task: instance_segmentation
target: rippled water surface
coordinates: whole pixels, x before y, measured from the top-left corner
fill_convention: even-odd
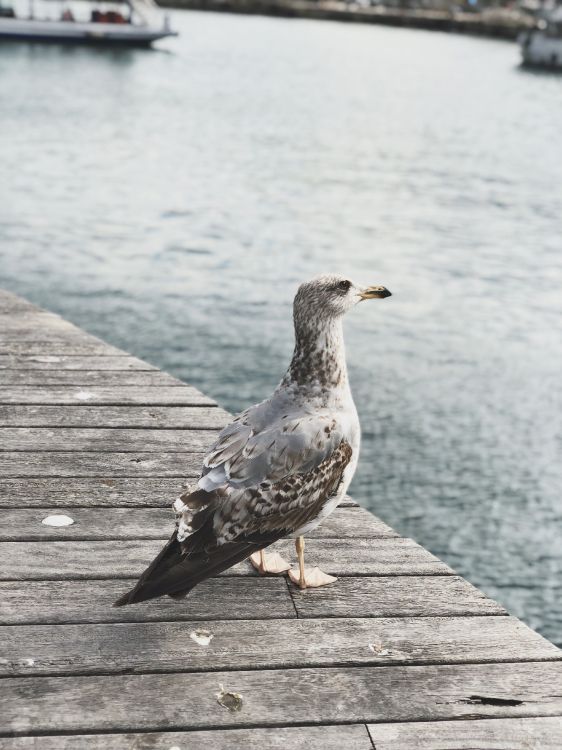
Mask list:
[[[1,95],[0,284],[57,311],[83,327],[197,385],[232,411],[265,397],[278,381],[293,348],[289,305],[298,282],[322,271],[339,270],[362,282],[386,284],[395,295],[387,301],[360,305],[347,320],[347,345],[352,381],[364,432],[362,459],[353,487],[354,496],[406,535],[412,536],[550,638],[562,643],[561,350],[562,276],[562,78],[521,72],[514,44],[408,30],[178,12],[172,18],[182,35],[152,51],[115,52],[13,44],[0,47]]]

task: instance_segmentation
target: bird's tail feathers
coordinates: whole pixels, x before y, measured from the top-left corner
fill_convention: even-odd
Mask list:
[[[195,556],[189,556],[182,552],[181,546],[174,534],[170,541],[141,577],[133,589],[121,597],[113,605],[117,607],[138,603],[164,595],[168,595],[175,599],[184,598],[198,583],[227,569],[246,558],[255,551],[266,546],[249,542],[233,542],[218,546],[208,553],[200,553]]]

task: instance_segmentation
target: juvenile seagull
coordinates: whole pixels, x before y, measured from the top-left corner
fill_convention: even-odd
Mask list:
[[[343,276],[324,275],[300,285],[294,301],[295,350],[287,372],[270,398],[244,411],[222,431],[205,459],[198,487],[183,494],[173,505],[179,521],[169,542],[143,574],[133,589],[118,600],[116,606],[136,603],[166,594],[174,598],[182,598],[199,583],[249,557],[262,574],[283,572],[291,567],[278,555],[265,554],[263,550],[281,537],[295,536],[300,571],[289,571],[292,580],[302,588],[324,585],[337,580],[316,568],[310,569],[304,566],[304,537],[332,512],[344,496],[356,468],[360,442],[360,425],[348,382],[342,327],[343,315],[361,300],[389,297],[390,293],[383,285],[361,288]]]

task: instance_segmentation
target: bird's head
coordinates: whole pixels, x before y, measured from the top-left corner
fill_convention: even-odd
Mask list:
[[[335,318],[340,317],[362,300],[373,299],[382,299],[392,295],[384,286],[378,285],[363,287],[356,284],[347,277],[334,274],[327,274],[315,277],[311,280],[300,285],[294,300],[294,309],[295,317],[303,319],[307,316],[326,318]]]

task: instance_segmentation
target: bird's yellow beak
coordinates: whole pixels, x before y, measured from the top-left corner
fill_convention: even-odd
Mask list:
[[[379,285],[375,286],[368,287],[359,293],[361,300],[372,299],[380,299],[385,298],[391,296],[391,292],[383,286]]]

